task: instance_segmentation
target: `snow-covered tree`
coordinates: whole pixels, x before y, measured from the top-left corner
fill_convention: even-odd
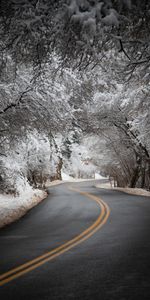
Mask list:
[[[122,85],[112,80],[110,85],[107,77],[105,73],[103,73],[103,85],[102,82],[102,77],[98,79],[99,84],[97,84],[97,76],[96,78],[94,87],[94,73],[93,76],[93,95],[90,105],[87,101],[87,112],[85,115],[85,120],[80,122],[83,129],[89,134],[99,136],[98,148],[100,149],[100,159],[99,164],[103,171],[116,179],[119,185],[129,185],[132,187],[139,186],[149,188],[150,180],[150,150],[149,117],[150,110],[149,101],[149,87],[145,84],[138,85],[135,83],[131,85]],[[100,71],[98,75],[102,75]],[[103,152],[103,160],[101,156]]]
[[[14,62],[30,62],[36,68],[37,66],[41,67],[41,62],[50,61],[54,51],[61,56],[61,63],[69,65],[72,61],[76,67],[86,67],[88,64],[100,61],[106,54],[110,47],[116,49],[117,53],[122,52],[130,74],[134,72],[138,67],[147,74],[149,73],[149,48],[150,46],[149,33],[150,20],[149,15],[150,3],[146,0],[142,1],[134,0],[121,0],[117,1],[111,0],[59,0],[55,1],[43,0],[11,0],[7,1],[2,0],[0,4],[0,11],[1,39],[0,43],[1,63],[1,69],[5,68],[8,54],[13,57]]]

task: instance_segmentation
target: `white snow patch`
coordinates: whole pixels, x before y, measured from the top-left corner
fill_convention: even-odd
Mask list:
[[[45,191],[36,189],[32,189],[32,187],[28,184],[27,183],[25,189],[21,189],[20,192],[19,196],[15,196],[3,194],[0,194],[0,228],[6,225],[15,221],[21,217],[30,209],[35,206],[45,198],[46,198],[47,194]]]
[[[98,188],[110,189],[124,192],[128,194],[140,196],[145,196],[150,197],[150,192],[146,190],[139,188],[127,188],[129,187],[124,188],[118,187],[113,187],[112,189],[110,182],[106,182],[108,183],[99,184],[95,186]]]
[[[73,180],[73,177],[70,176],[63,172],[61,173],[62,179],[62,180],[67,181]]]
[[[107,179],[107,177],[105,177],[97,173],[95,173],[95,179]]]
[[[72,182],[78,182],[91,181],[96,179],[82,178],[84,179],[80,178],[74,178],[70,176],[63,172],[61,173],[62,175],[62,181],[63,179],[62,183],[67,182],[65,181]]]

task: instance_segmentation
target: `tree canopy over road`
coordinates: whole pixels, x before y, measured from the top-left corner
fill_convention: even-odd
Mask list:
[[[1,60],[4,62],[5,55],[10,54],[18,62],[30,62],[34,64],[39,64],[47,59],[49,60],[54,51],[61,56],[62,62],[68,65],[72,60],[76,66],[85,66],[91,63],[95,64],[112,49],[119,52],[123,52],[126,59],[126,64],[132,72],[141,65],[148,67],[150,60],[149,52],[150,42],[149,38],[150,22],[150,3],[146,0],[142,1],[136,0],[103,0],[71,0],[67,1],[63,0],[52,1],[46,0],[9,0],[7,1],[1,0],[0,7],[1,43]]]
[[[119,186],[125,186],[150,188],[150,84],[150,4],[148,0],[102,0],[59,0],[55,1],[43,0],[0,0],[0,7],[0,143],[0,166],[1,170],[0,185],[3,191],[7,189],[14,191],[18,177],[28,181],[33,185],[33,173],[40,169],[44,177],[57,178],[56,173],[60,174],[57,167],[62,159],[64,163],[63,169],[74,176],[80,175],[85,176],[81,162],[87,159],[98,169],[103,173],[113,177]],[[14,157],[15,162],[13,171],[16,179],[12,181],[10,157]],[[46,152],[45,159],[41,159],[44,139]],[[32,163],[30,157],[34,152],[35,156]],[[45,168],[46,164],[49,165],[49,169]]]

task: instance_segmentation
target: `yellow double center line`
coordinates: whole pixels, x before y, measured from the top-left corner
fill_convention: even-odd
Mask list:
[[[39,267],[49,261],[50,261],[60,255],[76,246],[86,240],[90,237],[105,224],[109,216],[110,212],[110,210],[107,204],[101,199],[91,194],[84,192],[82,192],[77,189],[70,188],[73,190],[79,193],[84,196],[85,196],[98,203],[99,207],[100,207],[101,211],[98,217],[94,223],[84,231],[80,234],[64,244],[30,261],[10,270],[10,271],[7,272],[0,275],[0,286],[2,286],[7,283]]]

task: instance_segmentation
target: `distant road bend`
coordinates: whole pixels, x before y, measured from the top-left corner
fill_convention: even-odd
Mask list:
[[[105,300],[119,300],[150,299],[150,197],[128,195],[122,192],[102,189],[96,189],[94,180],[80,183],[67,183],[50,188],[48,198],[17,222],[2,229],[0,233],[0,299],[5,300],[22,299],[51,300],[56,299],[93,300],[98,299]]]

